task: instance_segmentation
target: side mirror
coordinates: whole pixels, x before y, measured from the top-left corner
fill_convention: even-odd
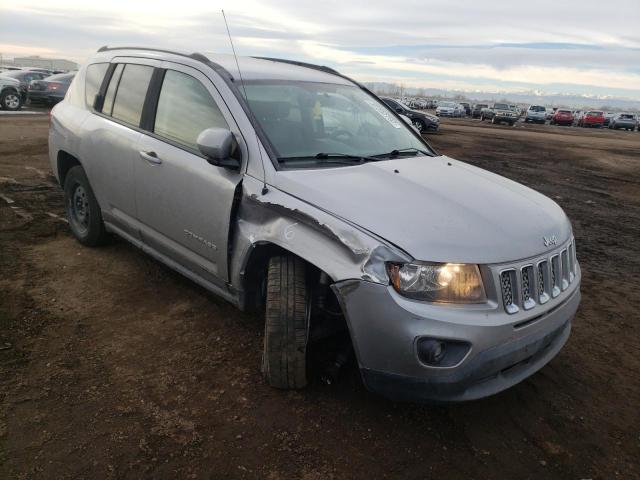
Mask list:
[[[396,112],[399,113],[403,113],[404,109],[403,111],[403,108],[399,107],[396,107]]]
[[[230,130],[222,128],[210,128],[201,132],[196,140],[199,151],[206,157],[208,163],[220,167],[236,169],[240,167],[240,162],[236,159],[231,157],[237,147],[237,143],[233,134]]]

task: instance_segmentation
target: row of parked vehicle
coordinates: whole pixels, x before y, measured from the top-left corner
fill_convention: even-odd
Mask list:
[[[12,111],[20,110],[25,103],[37,103],[52,106],[63,99],[76,72],[59,72],[38,68],[28,68],[22,69],[12,68],[0,71],[0,109]]]
[[[467,116],[480,119],[482,121],[487,120],[493,123],[505,123],[513,125],[524,116],[524,122],[557,125],[598,128],[607,127],[611,129],[636,130],[640,131],[640,117],[633,112],[605,112],[601,110],[591,110],[587,111],[545,107],[541,105],[531,105],[526,109],[514,104],[498,103],[491,105],[483,103],[470,104],[466,102],[444,101],[430,101],[427,107],[427,102],[421,99],[390,99],[395,103],[408,110],[415,109],[435,108],[435,117],[448,117],[459,118]]]
[[[573,126],[599,128],[607,127],[616,130],[621,129],[633,131],[637,128],[639,120],[637,115],[631,112],[607,113],[601,110],[580,111],[582,110],[573,111],[569,109],[555,108],[550,109],[543,106],[531,105],[527,111],[525,118],[525,123],[540,123],[544,124],[548,120],[550,125]]]

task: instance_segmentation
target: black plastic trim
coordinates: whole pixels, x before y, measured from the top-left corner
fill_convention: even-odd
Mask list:
[[[140,128],[153,133],[158,101],[166,70],[161,68],[155,68],[149,83],[144,103],[141,117]]]

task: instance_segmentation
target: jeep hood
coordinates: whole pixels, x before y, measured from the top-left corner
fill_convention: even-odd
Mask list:
[[[499,263],[527,258],[547,251],[542,238],[555,235],[559,244],[571,236],[571,225],[563,210],[552,200],[522,185],[500,176],[444,156],[434,157],[420,156],[368,163],[362,165],[323,169],[280,171],[276,176],[276,187],[285,192],[362,228],[400,248],[416,259],[426,261],[473,263]]]

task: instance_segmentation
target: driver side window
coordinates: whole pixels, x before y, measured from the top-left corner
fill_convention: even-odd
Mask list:
[[[164,77],[156,111],[153,133],[193,149],[197,149],[196,139],[201,132],[208,128],[223,128],[228,129],[229,127],[215,101],[201,82],[188,74],[172,70],[167,70]]]

